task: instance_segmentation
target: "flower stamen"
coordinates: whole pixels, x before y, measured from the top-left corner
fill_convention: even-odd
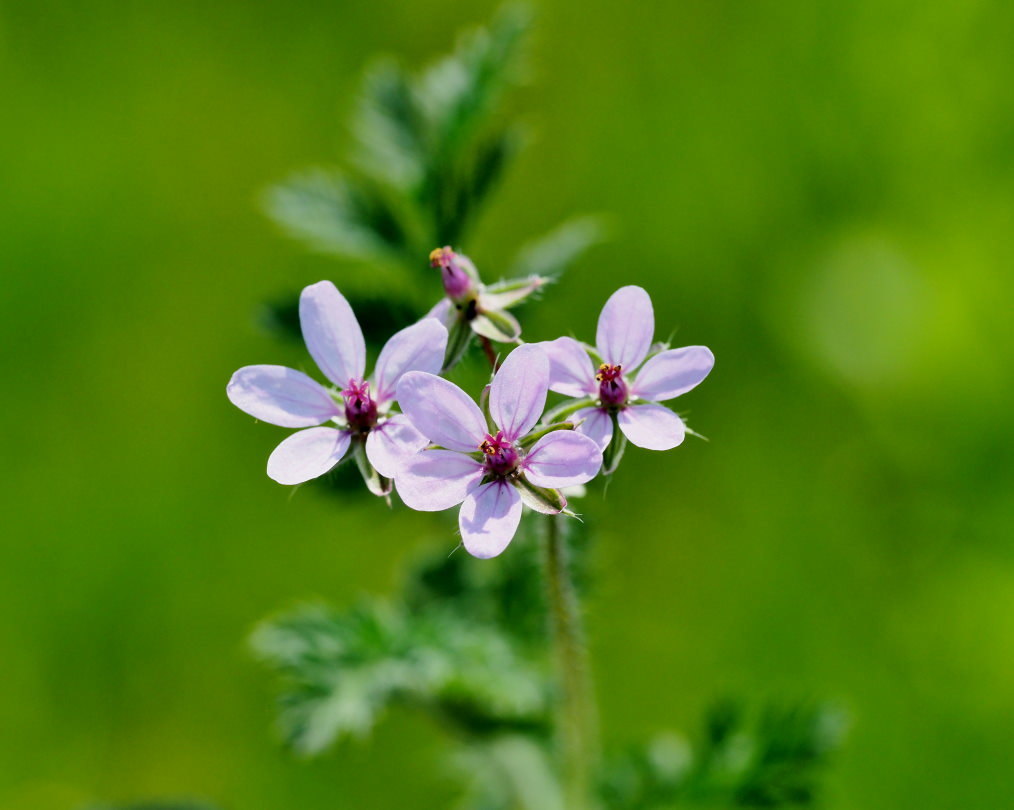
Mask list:
[[[365,380],[350,379],[345,389],[340,392],[345,402],[345,415],[350,429],[366,434],[377,423],[378,410],[377,405],[370,394],[370,383]]]
[[[595,377],[599,384],[599,397],[603,406],[615,408],[620,408],[626,404],[629,392],[628,387],[623,377],[621,365],[602,363],[599,367]]]
[[[487,434],[478,449],[486,456],[484,466],[487,474],[499,477],[507,477],[518,469],[519,455],[511,442],[505,438],[502,431],[498,431],[495,436]]]

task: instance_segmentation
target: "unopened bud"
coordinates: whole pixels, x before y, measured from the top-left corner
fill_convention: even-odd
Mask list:
[[[447,297],[456,302],[461,301],[468,297],[475,289],[477,280],[477,274],[470,260],[462,254],[456,253],[448,246],[432,250],[429,258],[431,266],[441,270],[442,283]]]

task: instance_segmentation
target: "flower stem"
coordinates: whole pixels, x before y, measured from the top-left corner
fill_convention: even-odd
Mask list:
[[[558,730],[564,759],[565,783],[568,810],[589,810],[593,805],[590,794],[591,780],[595,770],[598,752],[597,715],[591,681],[588,654],[577,596],[572,580],[565,537],[558,516],[546,518],[543,548],[544,566],[552,641],[558,684],[561,691],[558,722]]]
[[[499,369],[499,365],[496,353],[489,338],[483,336],[479,336],[480,343],[490,364],[491,368],[494,373]]]

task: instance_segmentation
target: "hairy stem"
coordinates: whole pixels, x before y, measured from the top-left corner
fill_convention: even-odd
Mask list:
[[[566,795],[568,810],[588,810],[593,806],[590,789],[598,755],[597,715],[591,681],[589,661],[581,614],[568,562],[568,552],[560,517],[550,516],[545,520],[544,549],[544,570],[546,582],[551,634],[558,684],[561,691],[558,721],[558,731],[564,759]]]

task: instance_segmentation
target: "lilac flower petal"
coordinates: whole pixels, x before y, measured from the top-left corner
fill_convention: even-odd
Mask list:
[[[384,477],[393,478],[408,459],[428,444],[428,439],[413,427],[408,418],[401,414],[396,414],[371,430],[366,439],[366,453],[371,465]]]
[[[446,325],[448,324],[450,312],[452,307],[452,303],[448,298],[444,297],[439,300],[424,317],[424,320],[428,318],[434,318]]]
[[[534,444],[525,460],[527,478],[533,484],[540,487],[560,488],[586,483],[596,476],[602,464],[602,452],[596,441],[582,434],[570,431],[556,431],[545,436]]]
[[[599,318],[596,338],[597,348],[604,361],[610,364],[619,365],[627,372],[631,372],[643,361],[650,347],[654,332],[654,320],[652,304],[648,293],[639,286],[625,286],[615,291],[604,306]]]
[[[550,390],[567,396],[579,398],[596,394],[598,388],[595,378],[595,371],[588,353],[574,338],[562,337],[555,340],[539,343],[548,356],[550,363]]]
[[[612,419],[607,411],[598,407],[590,407],[579,410],[572,414],[569,420],[577,425],[576,431],[581,434],[587,436],[597,443],[603,451],[609,444],[613,433]]]
[[[338,406],[324,387],[303,373],[286,367],[273,365],[258,365],[244,367],[235,372],[227,386],[227,395],[231,402],[245,412],[263,421],[284,427],[299,428],[319,425],[342,413]]]
[[[508,441],[512,441],[525,434],[537,423],[543,412],[548,391],[550,368],[549,361],[543,349],[535,344],[526,344],[514,349],[506,358],[491,383],[489,402],[491,416],[504,433]]]
[[[268,476],[280,484],[296,485],[320,476],[332,469],[346,453],[350,443],[350,435],[347,431],[326,427],[316,427],[300,431],[288,437],[277,446],[268,459],[267,470]]]
[[[408,371],[422,371],[437,374],[442,366],[448,335],[447,330],[437,319],[427,318],[399,331],[389,339],[381,351],[376,364],[376,401],[381,405],[395,398],[397,383],[401,376]]]
[[[685,426],[680,417],[666,407],[659,405],[637,405],[628,407],[618,413],[618,421],[620,428],[632,444],[646,449],[657,450],[669,450],[682,443],[685,437]]]
[[[439,511],[450,508],[462,502],[471,490],[477,486],[483,475],[483,469],[479,462],[462,453],[446,450],[433,449],[420,451],[405,461],[395,475],[395,486],[400,497],[407,506],[418,511]]]
[[[351,379],[362,379],[365,371],[365,345],[363,335],[357,320],[348,302],[330,281],[322,281],[304,288],[301,295],[299,310],[302,333],[308,350],[321,371],[338,386],[344,388]]]
[[[397,386],[397,398],[403,412],[417,429],[433,443],[443,447],[461,452],[475,452],[485,437],[487,428],[484,416],[474,401],[457,386],[446,380],[425,372],[412,371],[403,375]]]
[[[704,380],[714,365],[714,354],[705,346],[691,346],[661,352],[648,360],[637,374],[632,386],[633,396],[652,401],[662,401],[674,398],[690,390]]]
[[[459,514],[459,526],[463,543],[467,551],[475,557],[486,559],[499,555],[511,541],[518,527],[522,512],[522,499],[514,487],[502,481],[493,481],[475,489],[464,499]]]

